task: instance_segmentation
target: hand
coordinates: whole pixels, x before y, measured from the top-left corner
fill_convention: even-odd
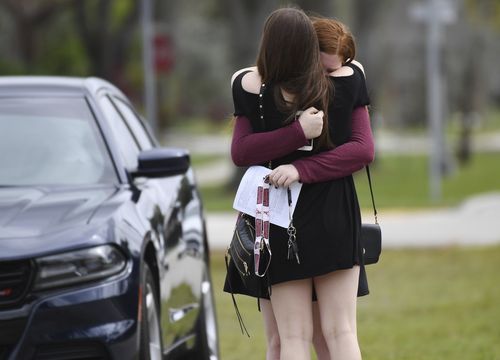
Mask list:
[[[295,166],[290,164],[286,164],[288,165],[283,165],[279,166],[275,169],[269,174],[269,181],[271,185],[287,187],[296,181],[300,180],[299,174]]]
[[[324,115],[323,111],[318,111],[315,107],[311,107],[303,111],[298,120],[303,130],[306,139],[311,139],[316,138],[321,135],[323,127],[323,119]]]

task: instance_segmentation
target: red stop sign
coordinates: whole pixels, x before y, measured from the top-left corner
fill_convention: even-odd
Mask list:
[[[155,65],[155,69],[157,73],[167,73],[171,71],[174,65],[174,58],[173,43],[169,35],[163,34],[156,34],[154,37],[154,43]]]

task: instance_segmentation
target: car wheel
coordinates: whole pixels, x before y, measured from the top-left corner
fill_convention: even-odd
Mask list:
[[[197,325],[197,345],[196,350],[197,354],[196,358],[199,360],[215,360],[219,359],[218,333],[214,299],[213,295],[212,284],[209,271],[207,267],[205,267],[205,272],[202,287],[202,306]]]
[[[152,274],[147,264],[145,264],[143,273],[142,302],[141,342],[141,359],[150,360],[162,360],[162,342],[160,325],[158,300],[157,291]]]

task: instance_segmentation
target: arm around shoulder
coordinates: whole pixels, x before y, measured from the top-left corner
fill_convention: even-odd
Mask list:
[[[364,106],[355,108],[352,115],[352,133],[349,141],[331,150],[322,152],[315,155],[297,160],[292,163],[296,168],[299,173],[300,180],[304,183],[312,183],[332,180],[348,176],[361,169],[372,162],[374,158],[374,146],[373,137],[370,125],[370,121],[367,109]]]

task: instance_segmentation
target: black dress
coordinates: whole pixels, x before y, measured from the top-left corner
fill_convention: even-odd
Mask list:
[[[335,270],[351,268],[355,265],[361,265],[360,281],[358,291],[358,296],[369,294],[359,238],[361,225],[360,211],[354,183],[352,175],[335,180],[308,184],[303,184],[297,203],[293,216],[293,222],[297,230],[297,242],[299,250],[300,265],[294,260],[287,260],[287,229],[270,224],[270,243],[273,256],[267,276],[267,281],[263,281],[261,291],[251,292],[245,287],[236,269],[230,266],[224,286],[224,291],[262,298],[269,298],[267,287],[271,285],[292,280],[304,279],[326,274]],[[354,108],[369,104],[364,75],[356,65],[348,64],[354,71],[353,75],[342,77],[330,77],[334,87],[333,101],[330,101],[328,112],[330,136],[336,146],[348,141],[351,136],[351,116]],[[245,116],[250,120],[254,132],[271,131],[282,127],[287,115],[278,110],[273,97],[273,84],[266,84],[266,90],[263,96],[264,123],[260,122],[258,103],[258,94],[249,93],[242,88],[241,81],[247,71],[238,75],[233,82],[234,116]],[[289,163],[301,157],[314,155],[310,152],[296,151],[278,159],[272,159],[272,168]]]

